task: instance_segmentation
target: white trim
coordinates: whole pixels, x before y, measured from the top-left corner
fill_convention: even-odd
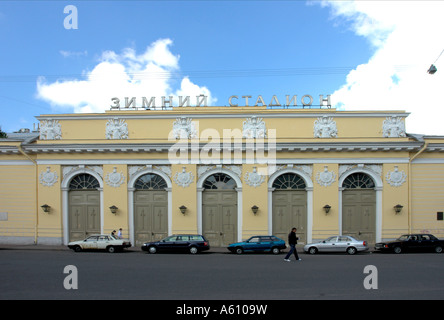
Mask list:
[[[68,195],[69,191],[69,185],[72,179],[76,176],[83,173],[92,175],[96,178],[100,185],[99,191],[100,195],[100,232],[103,233],[104,227],[104,203],[103,186],[103,182],[102,178],[99,174],[94,171],[87,168],[78,168],[65,175],[61,183],[62,199],[62,204],[63,242],[64,245],[67,245],[69,241],[69,221],[68,217],[69,211],[69,199]]]
[[[272,187],[275,179],[281,175],[287,173],[293,173],[299,175],[304,181],[306,185],[306,189],[307,213],[307,224],[306,228],[307,232],[307,243],[312,242],[313,226],[313,182],[310,176],[301,170],[294,168],[288,168],[276,171],[272,174],[268,180],[268,231],[271,235],[273,230],[272,221],[272,210],[273,206],[272,201],[272,193],[274,190]]]
[[[444,164],[444,158],[415,158],[412,162],[412,164]]]
[[[202,225],[202,194],[204,190],[203,184],[208,177],[216,173],[223,173],[228,175],[235,180],[237,185],[235,189],[237,192],[237,241],[242,241],[243,221],[243,212],[242,208],[243,204],[242,199],[242,183],[239,177],[233,171],[223,168],[216,168],[206,172],[200,176],[197,182],[197,219],[198,233],[202,234],[203,230]]]
[[[0,166],[32,166],[36,165],[31,161],[27,160],[0,160]]]
[[[276,159],[276,164],[329,164],[333,163],[338,164],[352,164],[357,163],[370,164],[409,163],[409,157],[397,158],[372,158],[366,157],[364,158],[321,158],[323,159],[315,158],[311,158],[301,159],[297,158],[281,159]],[[37,165],[107,165],[105,164],[114,165],[170,165],[173,163],[168,159],[155,159],[151,160],[143,159],[118,159],[100,160],[87,159],[83,160],[37,160]],[[222,159],[220,164],[240,164],[237,159],[230,159],[226,162]],[[192,159],[188,162],[191,164],[204,164],[198,159]],[[242,159],[242,164],[246,164],[251,159]],[[419,163],[424,159],[415,159],[412,163]],[[15,165],[14,160],[4,165]],[[440,159],[429,159],[432,160],[438,160]],[[440,160],[444,162],[444,158]],[[1,160],[0,165],[2,165]]]
[[[146,168],[146,169],[138,171],[128,180],[128,216],[129,230],[130,240],[134,247],[135,243],[134,216],[134,194],[135,190],[134,186],[137,180],[142,176],[146,174],[152,173],[160,176],[164,179],[167,184],[167,188],[165,189],[167,192],[167,198],[168,206],[167,211],[168,231],[167,229],[168,235],[172,235],[172,183],[170,177],[166,174],[160,170],[152,168]]]
[[[340,234],[342,234],[342,220],[343,210],[342,206],[343,202],[342,196],[342,192],[344,189],[342,186],[345,179],[350,175],[354,173],[364,173],[370,176],[373,180],[375,184],[376,200],[376,219],[375,224],[376,232],[375,234],[376,242],[380,242],[382,238],[382,222],[383,186],[383,182],[380,176],[379,176],[374,172],[365,168],[358,167],[353,169],[346,172],[339,178],[338,183],[339,187],[338,191],[339,209],[338,207],[339,215],[338,220],[339,230]]]

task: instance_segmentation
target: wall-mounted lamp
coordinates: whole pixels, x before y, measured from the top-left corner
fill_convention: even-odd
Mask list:
[[[256,215],[258,211],[259,207],[255,205],[254,204],[251,208],[253,213]]]
[[[118,209],[119,208],[114,205],[113,205],[110,207],[109,208],[112,214],[116,214]]]
[[[188,208],[184,205],[183,205],[179,207],[181,213],[184,215],[187,209]]]
[[[326,214],[328,214],[330,212],[331,206],[327,204],[327,206],[326,204],[323,208]]]
[[[397,214],[401,213],[401,212],[403,208],[403,206],[399,204],[398,204],[394,206],[395,213]]]
[[[45,204],[41,206],[41,207],[45,213],[49,213],[50,212],[50,208],[51,208],[49,205]]]

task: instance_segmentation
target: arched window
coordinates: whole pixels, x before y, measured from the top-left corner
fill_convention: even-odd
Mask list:
[[[354,173],[346,177],[343,183],[343,187],[347,189],[370,189],[375,188],[375,184],[372,178],[368,175],[364,173],[358,172],[359,173]]]
[[[100,188],[100,184],[97,179],[93,176],[89,174],[80,174],[76,176],[70,181],[69,188],[71,190],[92,190],[92,189],[96,190]]]
[[[223,173],[217,173],[208,177],[205,181],[203,185],[204,189],[224,189],[224,190],[236,188],[236,184],[235,180],[228,175]]]
[[[165,180],[160,176],[156,174],[153,174],[149,173],[139,177],[135,184],[135,189],[140,190],[162,190],[166,188],[167,188],[167,184]]]
[[[301,189],[305,189],[306,187],[305,181],[298,175],[294,173],[286,173],[277,177],[273,183],[272,188],[274,188],[277,190],[288,190]]]

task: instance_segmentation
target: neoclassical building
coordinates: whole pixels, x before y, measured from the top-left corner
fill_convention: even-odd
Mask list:
[[[40,128],[34,132],[9,133],[8,138],[0,139],[0,243],[66,244],[94,233],[109,233],[120,228],[134,245],[176,233],[203,233],[215,248],[258,234],[272,234],[285,239],[291,227],[296,226],[302,244],[337,234],[349,234],[372,243],[412,232],[428,232],[444,238],[444,136],[411,135],[406,132],[405,119],[409,113],[398,111],[341,111],[327,108],[309,109],[270,109],[266,107],[175,107],[168,110],[150,110],[122,109],[93,114],[58,114],[37,116]]]

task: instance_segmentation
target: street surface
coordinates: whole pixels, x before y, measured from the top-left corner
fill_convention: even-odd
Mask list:
[[[94,252],[75,253],[68,249],[50,250],[4,249],[0,247],[0,299],[99,299],[212,300],[224,300],[228,301],[251,300],[355,299],[363,300],[380,299],[444,299],[444,254],[425,253],[419,254],[399,254],[364,253],[351,256],[344,254],[330,254],[308,255],[298,251],[302,261],[296,261],[291,256],[291,262],[283,261],[284,255],[260,254],[235,255],[222,250],[194,255],[162,253],[151,255],[135,249],[120,253]],[[65,285],[75,273],[64,272],[65,266],[73,266],[77,269],[76,288],[66,289]],[[364,273],[365,266],[374,266],[371,272]]]

